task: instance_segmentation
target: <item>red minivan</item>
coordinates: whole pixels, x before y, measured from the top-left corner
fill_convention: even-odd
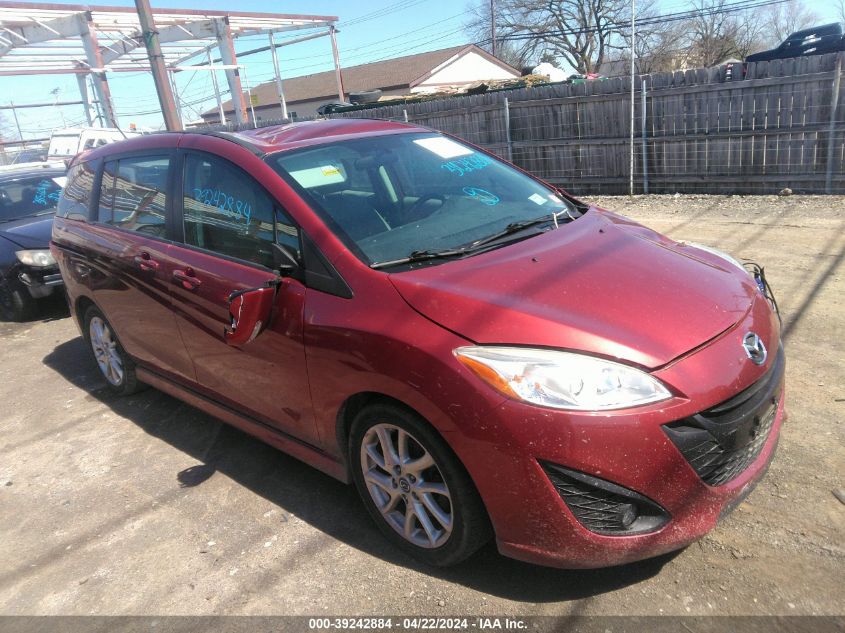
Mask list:
[[[761,270],[710,248],[676,242],[618,215],[583,203],[478,148],[423,127],[380,121],[346,119],[284,125],[240,133],[157,134],[120,142],[83,154],[73,162],[54,226],[52,249],[66,284],[73,314],[109,386],[125,395],[146,384],[167,392],[356,487],[375,522],[398,547],[428,563],[448,566],[464,559],[493,537],[503,555],[569,569],[615,565],[678,549],[703,536],[751,490],[773,457],[783,416],[784,355],[776,306]]]

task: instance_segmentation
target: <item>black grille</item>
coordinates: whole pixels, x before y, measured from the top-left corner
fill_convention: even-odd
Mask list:
[[[782,389],[785,362],[782,346],[772,367],[759,381],[728,400],[700,413],[664,426],[665,431],[703,481],[712,486],[725,484],[740,475],[759,455],[768,438],[774,422]]]
[[[656,530],[668,521],[670,515],[656,503],[636,492],[601,479],[549,463],[540,464],[564,501],[580,523],[593,532],[609,535],[625,535],[642,533]]]

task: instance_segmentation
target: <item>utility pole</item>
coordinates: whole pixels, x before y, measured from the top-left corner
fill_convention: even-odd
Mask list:
[[[141,32],[147,51],[151,70],[166,128],[169,131],[181,131],[183,127],[176,110],[176,105],[167,74],[152,11],[148,0],[135,0],[141,28]]]
[[[84,109],[86,120],[88,127],[93,127],[94,121],[92,115],[92,110],[89,97],[87,83],[87,76],[84,74],[77,74],[76,76],[82,104]]]
[[[106,123],[100,106],[99,100],[95,98],[94,102],[95,110],[99,126],[102,127],[106,127]],[[93,77],[89,75],[89,78],[91,83],[92,93],[97,95],[96,88]]]
[[[495,57],[497,53],[496,32],[495,5],[495,0],[490,0],[490,9],[491,31],[491,51],[493,56]]]
[[[288,114],[286,100],[284,93],[280,71],[280,67],[277,54],[277,50],[272,31],[269,34],[269,39],[273,65],[278,97],[280,102],[281,110],[283,119],[288,119]]]
[[[180,99],[178,88],[175,77],[175,71],[168,73],[169,82],[172,92],[177,116],[180,121],[184,119],[181,100]]]
[[[339,101],[344,102],[345,100],[343,83],[336,37],[337,30],[333,24],[330,28],[330,36],[332,48],[337,86]]]
[[[59,112],[62,122],[62,127],[65,128],[67,127],[66,121],[63,112],[62,108],[58,106],[60,89],[57,87],[49,92],[54,96],[54,108]]]
[[[226,123],[226,119],[219,88],[215,69],[214,71],[213,59],[209,48],[206,50],[209,67],[213,69],[210,71],[212,83],[217,105],[219,116],[219,121],[222,125]]]

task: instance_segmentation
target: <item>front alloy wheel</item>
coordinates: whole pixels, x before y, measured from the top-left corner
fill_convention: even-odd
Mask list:
[[[442,474],[431,455],[416,438],[406,431],[393,425],[383,423],[372,426],[365,435],[361,448],[361,464],[370,497],[388,524],[409,542],[423,548],[435,548],[444,544],[450,536],[453,524],[452,503],[451,496]]]
[[[488,541],[492,532],[484,506],[468,474],[461,463],[436,430],[414,412],[393,403],[377,403],[366,407],[355,416],[350,432],[349,459],[355,484],[371,516],[388,539],[405,552],[429,564],[441,566],[453,565],[467,558]]]

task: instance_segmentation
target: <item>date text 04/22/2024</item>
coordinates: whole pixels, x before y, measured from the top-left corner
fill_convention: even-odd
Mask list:
[[[417,616],[399,618],[381,617],[325,618],[309,618],[308,625],[309,630],[457,630],[461,631],[474,630],[524,630],[528,628],[528,624],[523,619],[506,617],[433,617]]]

